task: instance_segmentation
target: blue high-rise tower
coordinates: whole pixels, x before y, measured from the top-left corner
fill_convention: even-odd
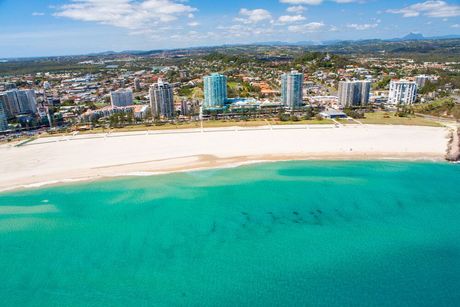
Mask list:
[[[210,75],[203,78],[204,84],[204,108],[223,108],[227,99],[227,77],[223,75],[216,73]]]

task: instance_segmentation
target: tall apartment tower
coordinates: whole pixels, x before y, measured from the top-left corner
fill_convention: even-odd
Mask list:
[[[152,85],[149,91],[151,111],[154,118],[164,117],[165,118],[172,118],[174,115],[174,101],[173,88],[168,82],[164,82],[160,79],[157,83]]]
[[[227,100],[227,76],[216,73],[210,75],[203,78],[204,86],[204,108],[219,108],[224,107],[225,103]]]
[[[339,81],[339,91],[338,96],[339,100],[339,104],[344,107],[359,106],[364,106],[368,104],[369,100],[371,85],[371,81]]]
[[[2,103],[7,117],[10,118],[20,114],[37,114],[37,104],[34,90],[19,90],[15,89],[0,93],[0,103]]]
[[[19,102],[21,113],[26,113],[33,114],[37,113],[37,106],[35,92],[34,90],[19,90],[21,91],[17,91],[17,94]]]
[[[5,107],[3,102],[1,100],[0,102],[0,133],[1,131],[5,131],[8,129],[7,114],[6,107]]]
[[[140,91],[142,89],[141,84],[141,82],[139,78],[135,78],[134,81],[134,90],[136,91]]]
[[[294,109],[302,106],[303,102],[303,83],[304,75],[297,71],[293,71],[282,75],[281,79],[282,91],[282,101],[283,105],[284,105],[290,109]]]
[[[397,105],[411,105],[416,101],[417,97],[417,86],[416,82],[413,82],[405,80],[394,80],[390,82],[390,88],[388,100],[388,104]]]
[[[133,104],[133,93],[131,89],[121,89],[116,91],[112,91],[110,94],[112,107],[123,107],[128,106]]]

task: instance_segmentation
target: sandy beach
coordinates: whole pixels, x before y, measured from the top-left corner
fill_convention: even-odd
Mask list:
[[[326,125],[299,126],[244,128],[233,128],[200,129],[83,135],[43,138],[18,146],[11,144],[0,145],[0,191],[24,188],[36,187],[44,185],[97,179],[116,176],[136,176],[219,167],[230,167],[248,163],[271,161],[318,159],[322,160],[383,159],[427,160],[444,160],[448,141],[448,130],[444,128],[409,126],[350,125],[337,127]]]

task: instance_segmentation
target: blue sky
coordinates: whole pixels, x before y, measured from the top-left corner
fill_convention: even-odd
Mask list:
[[[282,0],[187,0],[0,0],[0,57],[13,57],[78,54],[111,50],[139,50],[271,41],[319,41],[337,39],[393,38],[403,36],[411,32],[418,32],[428,36],[460,34],[460,2],[456,0],[439,1],[435,0]]]

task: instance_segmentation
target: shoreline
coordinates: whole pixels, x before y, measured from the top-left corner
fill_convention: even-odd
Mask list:
[[[301,126],[272,130],[268,127],[264,129],[223,128],[209,131],[146,133],[120,133],[107,136],[93,135],[73,138],[64,137],[49,139],[38,139],[20,147],[0,146],[0,169],[5,170],[0,178],[0,193],[22,190],[123,177],[150,176],[173,173],[235,167],[249,164],[288,161],[354,161],[358,160],[369,161],[375,160],[420,161],[444,162],[448,142],[446,128],[363,125],[364,126],[312,128]]]
[[[268,158],[257,157],[253,158],[249,157],[238,159],[226,159],[216,160],[210,163],[211,165],[204,166],[200,163],[196,165],[173,168],[160,171],[150,171],[143,168],[124,173],[116,173],[115,168],[127,166],[121,165],[104,168],[112,174],[101,174],[85,177],[79,177],[59,179],[44,181],[37,181],[33,183],[20,183],[15,186],[1,188],[0,193],[14,192],[19,191],[62,186],[74,184],[95,182],[114,179],[144,177],[150,177],[173,174],[232,168],[236,168],[249,165],[284,162],[295,161],[321,161],[340,162],[363,161],[379,161],[386,162],[390,161],[403,162],[416,162],[449,163],[443,159],[440,159],[437,155],[420,157],[416,157],[411,155],[390,156],[385,154],[373,155],[358,153],[360,154],[343,157],[331,155],[321,155],[306,157],[266,157]],[[140,163],[134,165],[140,166],[150,162]],[[199,159],[204,157],[192,157]]]

